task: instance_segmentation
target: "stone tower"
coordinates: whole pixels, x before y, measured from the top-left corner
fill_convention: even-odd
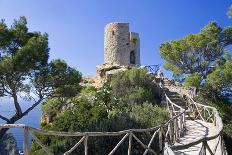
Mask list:
[[[140,44],[139,33],[129,32],[129,23],[121,23],[113,22],[115,23],[110,23],[105,26],[104,37],[104,64],[114,65],[125,66],[133,65],[140,66]]]

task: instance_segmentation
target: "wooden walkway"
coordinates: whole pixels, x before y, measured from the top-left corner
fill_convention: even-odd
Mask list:
[[[204,113],[204,109],[197,107],[193,107],[197,109],[196,114],[197,112],[197,116],[194,118],[190,116],[186,115],[186,122],[185,131],[183,135],[177,139],[175,143],[170,147],[175,148],[179,148],[174,150],[173,149],[173,154],[180,155],[197,155],[202,154],[203,150],[205,146],[202,139],[204,139],[208,137],[214,137],[212,136],[218,135],[218,126],[215,126],[214,121],[210,122],[202,119],[204,119],[202,115],[206,116]],[[190,110],[188,105],[188,101],[183,99],[181,96],[182,92],[179,91],[172,87],[170,88],[171,87],[167,88],[166,89],[166,93],[169,99],[179,106],[186,109],[187,113],[194,110]],[[208,151],[210,150],[205,148],[205,153],[208,154],[221,155],[224,153],[221,149],[225,146],[222,145],[221,136],[217,136],[213,139],[207,141],[207,144],[211,151],[212,152]],[[211,112],[207,111],[207,117],[211,117]],[[197,143],[194,146],[193,143]],[[208,107],[204,108],[208,108],[210,107]]]
[[[174,146],[178,146],[185,145],[194,141],[200,140],[201,139],[205,137],[209,137],[217,134],[217,128],[215,127],[213,123],[208,123],[201,120],[187,120],[186,123],[186,131],[184,136],[178,139],[178,140],[174,145]],[[186,149],[174,151],[175,154],[182,155],[199,155],[202,147],[202,143],[201,143],[194,146],[192,146]],[[209,141],[208,144],[210,148],[215,148],[215,144],[216,146],[219,138],[219,137],[215,139]],[[215,154],[221,155],[221,150],[217,149],[217,150]],[[219,143],[218,145],[220,145]]]

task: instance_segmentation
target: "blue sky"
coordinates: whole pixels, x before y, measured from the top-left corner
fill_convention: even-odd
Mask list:
[[[103,48],[104,26],[110,22],[130,22],[130,31],[140,33],[141,45],[141,61],[143,65],[162,64],[163,62],[159,55],[159,45],[164,42],[180,38],[192,33],[196,33],[208,23],[213,20],[218,22],[221,27],[231,25],[232,20],[228,19],[226,15],[227,10],[232,1],[228,0],[90,0],[5,0],[0,0],[0,19],[5,19],[8,24],[12,24],[12,20],[21,16],[26,16],[28,20],[28,26],[31,31],[38,31],[49,33],[50,59],[60,58],[65,60],[69,65],[75,67],[85,75],[94,75],[96,71],[95,67],[103,63]]]

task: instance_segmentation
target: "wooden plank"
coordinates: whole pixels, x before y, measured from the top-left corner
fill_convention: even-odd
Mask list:
[[[114,148],[108,155],[112,155],[117,149],[121,144],[123,141],[124,143],[124,140],[128,137],[129,133],[127,133],[119,142]]]
[[[131,155],[132,143],[132,133],[129,133],[129,138],[128,151],[128,155]]]
[[[210,155],[214,155],[214,154],[208,144],[207,141],[202,142],[205,143],[205,146],[208,151],[209,151]]]
[[[151,152],[155,155],[157,155],[157,153],[153,150],[149,148],[142,142],[133,134],[133,136],[140,145],[145,149],[146,149]]]
[[[29,128],[25,126],[24,129],[24,146],[23,144],[24,149],[24,153],[25,155],[29,155]]]
[[[84,143],[85,151],[85,155],[88,155],[88,135],[86,135],[85,138]]]
[[[160,153],[163,149],[163,141],[164,143],[163,138],[163,128],[162,126],[159,130],[159,147]]]
[[[37,144],[49,155],[53,155],[52,151],[44,145],[43,144],[34,134],[34,133],[30,131],[30,133],[32,137]]]
[[[145,150],[146,151],[142,154],[145,155],[146,155],[148,151],[148,149],[149,149],[150,149],[152,143],[156,135],[160,130],[160,129],[156,131],[155,131],[153,135],[152,136],[151,140],[150,140],[148,145],[147,148],[149,148]],[[161,132],[161,134],[162,134],[162,133]]]
[[[69,150],[64,153],[64,155],[68,155],[74,151],[85,139],[85,136],[84,136],[77,142],[79,143],[77,143]]]

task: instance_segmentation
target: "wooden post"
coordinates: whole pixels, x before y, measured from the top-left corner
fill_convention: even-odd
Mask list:
[[[85,151],[85,155],[88,155],[88,135],[86,135],[85,138],[84,143]]]
[[[159,148],[160,152],[163,151],[163,127],[161,125],[159,132]]]
[[[114,153],[121,144],[122,143],[123,143],[125,139],[126,139],[129,134],[128,132],[118,143],[114,148],[108,155],[113,155]],[[131,133],[132,135],[133,137],[133,133]]]
[[[129,139],[128,150],[128,155],[131,155],[132,141],[132,133],[130,131],[129,135]]]
[[[24,146],[23,144],[24,150],[24,155],[29,155],[29,129],[26,125],[24,128]]]
[[[173,124],[172,126],[173,122],[173,119],[169,124],[169,130],[170,128],[169,133],[170,138],[170,142],[172,145],[174,141],[173,130]]]
[[[202,144],[203,145],[202,148],[202,155],[206,155],[206,148],[205,141],[203,141]]]
[[[221,145],[221,154],[223,155],[227,155],[228,153],[226,150],[223,139],[223,138],[222,134],[220,139]]]
[[[208,144],[206,140],[205,142],[205,146],[208,151],[210,154],[210,155],[214,155],[214,154]]]

